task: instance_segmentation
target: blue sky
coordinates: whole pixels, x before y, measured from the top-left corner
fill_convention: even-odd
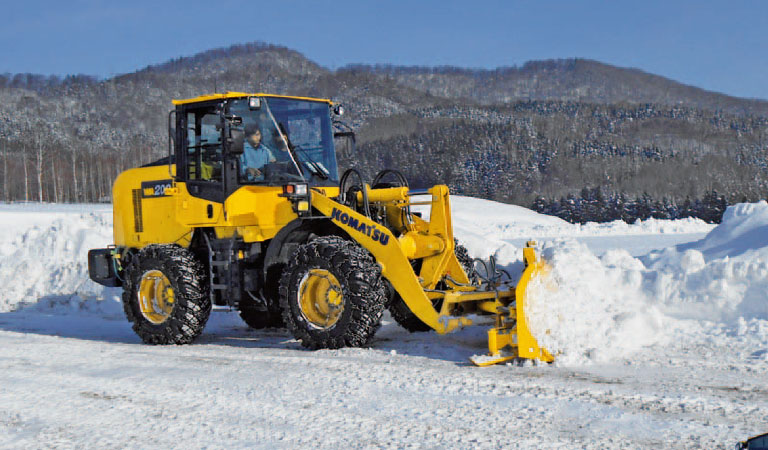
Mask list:
[[[485,68],[523,64],[528,60],[575,57],[589,58],[621,66],[635,67],[693,85],[737,96],[768,99],[768,2],[754,1],[509,1],[389,1],[341,0],[330,2],[289,0],[257,1],[213,0],[176,2],[147,1],[45,0],[26,2],[5,0],[0,9],[5,20],[0,30],[0,73],[32,72],[46,74],[84,73],[104,77],[133,71],[180,56],[187,56],[212,48],[253,41],[263,41],[293,48],[321,65],[334,68],[351,63],[387,63],[407,65],[450,65]]]

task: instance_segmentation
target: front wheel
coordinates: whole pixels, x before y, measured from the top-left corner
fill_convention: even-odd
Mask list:
[[[133,257],[126,270],[123,297],[124,310],[129,321],[133,323],[133,329],[144,342],[150,344],[188,344],[201,334],[211,312],[211,305],[204,268],[190,251],[175,245],[151,245],[144,248]]]
[[[382,279],[380,267],[368,252],[354,243],[334,236],[318,238],[298,248],[283,273],[280,283],[280,295],[284,321],[295,337],[306,347],[314,349],[353,346],[357,347],[367,345],[379,327],[386,300],[386,288]]]

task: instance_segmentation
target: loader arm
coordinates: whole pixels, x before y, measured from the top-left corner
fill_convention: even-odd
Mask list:
[[[311,205],[330,219],[373,255],[381,266],[383,275],[400,295],[413,313],[426,324],[439,333],[449,333],[463,326],[471,325],[472,321],[465,317],[440,317],[419,281],[402,247],[391,231],[352,209],[333,200],[313,189],[311,196]],[[453,255],[453,252],[441,251],[442,259],[433,265],[444,268],[449,265],[449,257],[444,255]],[[450,248],[453,249],[452,233],[450,239]]]

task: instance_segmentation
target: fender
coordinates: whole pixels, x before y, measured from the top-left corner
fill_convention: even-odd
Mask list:
[[[264,280],[266,280],[268,268],[278,262],[279,262],[279,257],[284,243],[291,234],[301,228],[305,223],[305,219],[297,218],[285,225],[270,241],[266,250],[264,262],[262,269],[262,275]]]
[[[263,279],[266,280],[269,267],[281,262],[288,262],[281,259],[281,253],[285,244],[290,241],[290,237],[298,232],[306,232],[307,234],[314,233],[319,235],[332,234],[345,236],[349,236],[325,217],[314,217],[310,218],[297,218],[287,224],[270,240],[266,250],[262,270]],[[335,229],[330,233],[330,228]]]

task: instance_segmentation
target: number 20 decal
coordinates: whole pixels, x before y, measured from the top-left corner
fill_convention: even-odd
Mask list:
[[[157,180],[155,181],[148,181],[142,182],[141,186],[144,198],[159,197],[163,197],[168,195],[166,191],[172,187],[172,180]]]
[[[157,196],[164,196],[165,194],[166,189],[170,188],[172,186],[169,184],[159,184],[154,186],[154,195]]]

